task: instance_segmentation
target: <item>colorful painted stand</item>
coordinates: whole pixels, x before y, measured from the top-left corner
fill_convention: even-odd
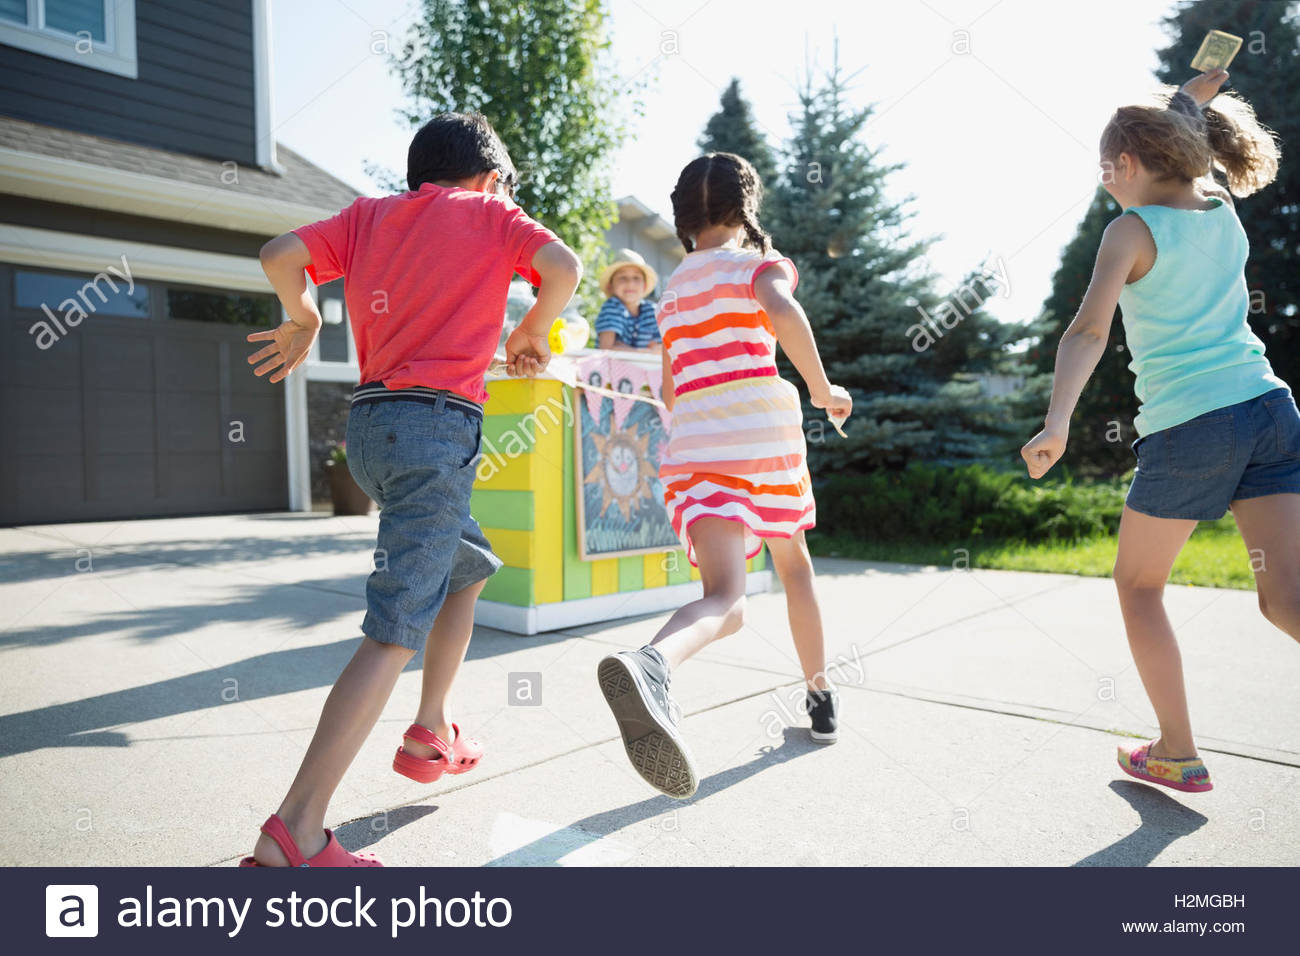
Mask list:
[[[698,571],[690,566],[682,549],[584,562],[578,550],[572,415],[575,389],[551,379],[522,379],[491,382],[483,429],[483,452],[470,509],[505,566],[488,581],[476,609],[476,623],[514,633],[529,634],[676,608],[701,595]],[[748,592],[768,591],[772,579],[764,552],[749,562]]]

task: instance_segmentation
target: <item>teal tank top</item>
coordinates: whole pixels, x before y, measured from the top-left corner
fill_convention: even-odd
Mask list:
[[[1157,251],[1155,263],[1143,277],[1123,288],[1119,298],[1140,408],[1133,424],[1139,436],[1169,428],[1213,410],[1252,399],[1287,384],[1273,373],[1262,342],[1248,325],[1249,296],[1244,271],[1250,245],[1231,204],[1216,196],[1210,199],[1218,205],[1208,210],[1188,210],[1156,205],[1130,207],[1124,213],[1138,215],[1151,231]]]

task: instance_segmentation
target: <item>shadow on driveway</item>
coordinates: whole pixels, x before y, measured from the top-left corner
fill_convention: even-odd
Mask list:
[[[129,746],[130,740],[125,733],[107,728],[138,723],[224,705],[222,693],[234,679],[240,703],[315,688],[332,686],[357,647],[358,636],[327,644],[278,650],[190,674],[75,701],[0,716],[0,758],[50,747],[105,746]],[[518,636],[476,626],[466,660],[482,659],[521,648]],[[526,646],[540,647],[568,639],[567,634],[535,635]],[[423,653],[416,655],[404,670],[417,672],[423,666]]]
[[[636,823],[640,823],[721,792],[756,775],[765,769],[817,750],[824,746],[811,742],[806,728],[785,727],[781,746],[763,746],[751,761],[702,779],[695,795],[687,800],[679,800],[663,795],[654,796],[637,803],[591,815],[566,826],[484,864],[493,867],[558,865],[562,857]]]
[[[1128,780],[1117,780],[1110,783],[1110,788],[1127,801],[1140,815],[1140,825],[1136,830],[1112,844],[1075,863],[1074,867],[1120,866],[1126,867],[1147,866],[1162,852],[1178,839],[1194,832],[1209,822],[1207,817],[1187,807],[1154,786]]]

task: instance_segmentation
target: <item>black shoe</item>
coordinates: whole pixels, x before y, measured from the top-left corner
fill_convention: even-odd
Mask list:
[[[668,692],[669,670],[660,653],[651,646],[635,651],[623,651],[605,657],[598,665],[598,678],[602,692],[616,720],[630,761],[639,774],[653,786],[668,795],[679,799],[691,796],[697,790],[698,780],[691,757],[678,730],[680,711]]]
[[[837,742],[838,737],[837,724],[838,694],[831,689],[826,691],[808,691],[805,703],[805,709],[811,719],[811,737],[814,742],[826,744]]]

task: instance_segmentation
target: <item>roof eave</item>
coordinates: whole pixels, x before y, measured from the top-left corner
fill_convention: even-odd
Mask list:
[[[27,197],[256,234],[275,235],[336,213],[337,209],[297,203],[244,193],[222,185],[206,186],[84,162],[0,147],[0,191]]]

